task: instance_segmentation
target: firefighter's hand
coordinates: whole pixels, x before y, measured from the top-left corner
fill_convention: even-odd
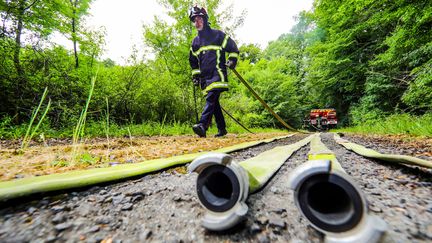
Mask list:
[[[192,80],[194,85],[197,86],[201,85],[200,84],[200,79],[196,77],[195,76]]]
[[[227,67],[231,69],[235,69],[236,65],[236,62],[232,60],[228,60],[226,64]]]

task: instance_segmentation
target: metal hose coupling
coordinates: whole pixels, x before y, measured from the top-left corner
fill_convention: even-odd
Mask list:
[[[234,226],[244,219],[249,207],[245,204],[249,191],[249,180],[247,172],[239,165],[233,161],[232,157],[226,154],[218,153],[209,153],[196,158],[188,167],[188,172],[198,172],[196,187],[197,194],[200,202],[207,210],[201,223],[206,229],[214,231],[221,231],[226,230]]]
[[[381,218],[367,214],[367,201],[359,188],[356,184],[343,170],[339,170],[337,165],[332,166],[331,160],[311,160],[296,168],[289,176],[289,186],[294,192],[294,200],[296,205],[311,224],[315,228],[325,234],[325,242],[342,242],[346,243],[361,242],[378,242],[383,239],[384,234],[387,228],[386,224]]]

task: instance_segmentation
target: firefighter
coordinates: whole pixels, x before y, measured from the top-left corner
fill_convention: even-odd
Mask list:
[[[198,35],[193,39],[190,51],[189,60],[192,71],[192,78],[194,85],[199,86],[203,90],[206,95],[206,102],[199,123],[193,126],[193,131],[200,137],[206,137],[206,132],[211,122],[213,114],[217,123],[218,132],[214,137],[221,137],[227,134],[226,125],[219,101],[221,93],[228,90],[227,67],[233,69],[236,67],[239,51],[235,42],[227,35],[222,31],[211,28],[208,21],[208,15],[205,9],[195,6],[190,9],[189,16],[190,20],[198,31]],[[226,61],[226,55],[228,55],[228,61]]]

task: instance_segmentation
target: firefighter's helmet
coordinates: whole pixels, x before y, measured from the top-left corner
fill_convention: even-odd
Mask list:
[[[198,16],[200,16],[207,20],[208,19],[208,15],[207,12],[204,7],[201,8],[197,6],[193,6],[195,7],[190,8],[189,13],[189,17],[192,22],[193,22],[195,17]]]

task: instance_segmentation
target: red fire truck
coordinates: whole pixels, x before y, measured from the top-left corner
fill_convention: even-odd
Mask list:
[[[337,121],[336,110],[332,108],[328,108],[326,109],[312,109],[309,115],[309,117],[305,119],[305,124],[309,129],[322,130],[326,130],[337,127]]]

